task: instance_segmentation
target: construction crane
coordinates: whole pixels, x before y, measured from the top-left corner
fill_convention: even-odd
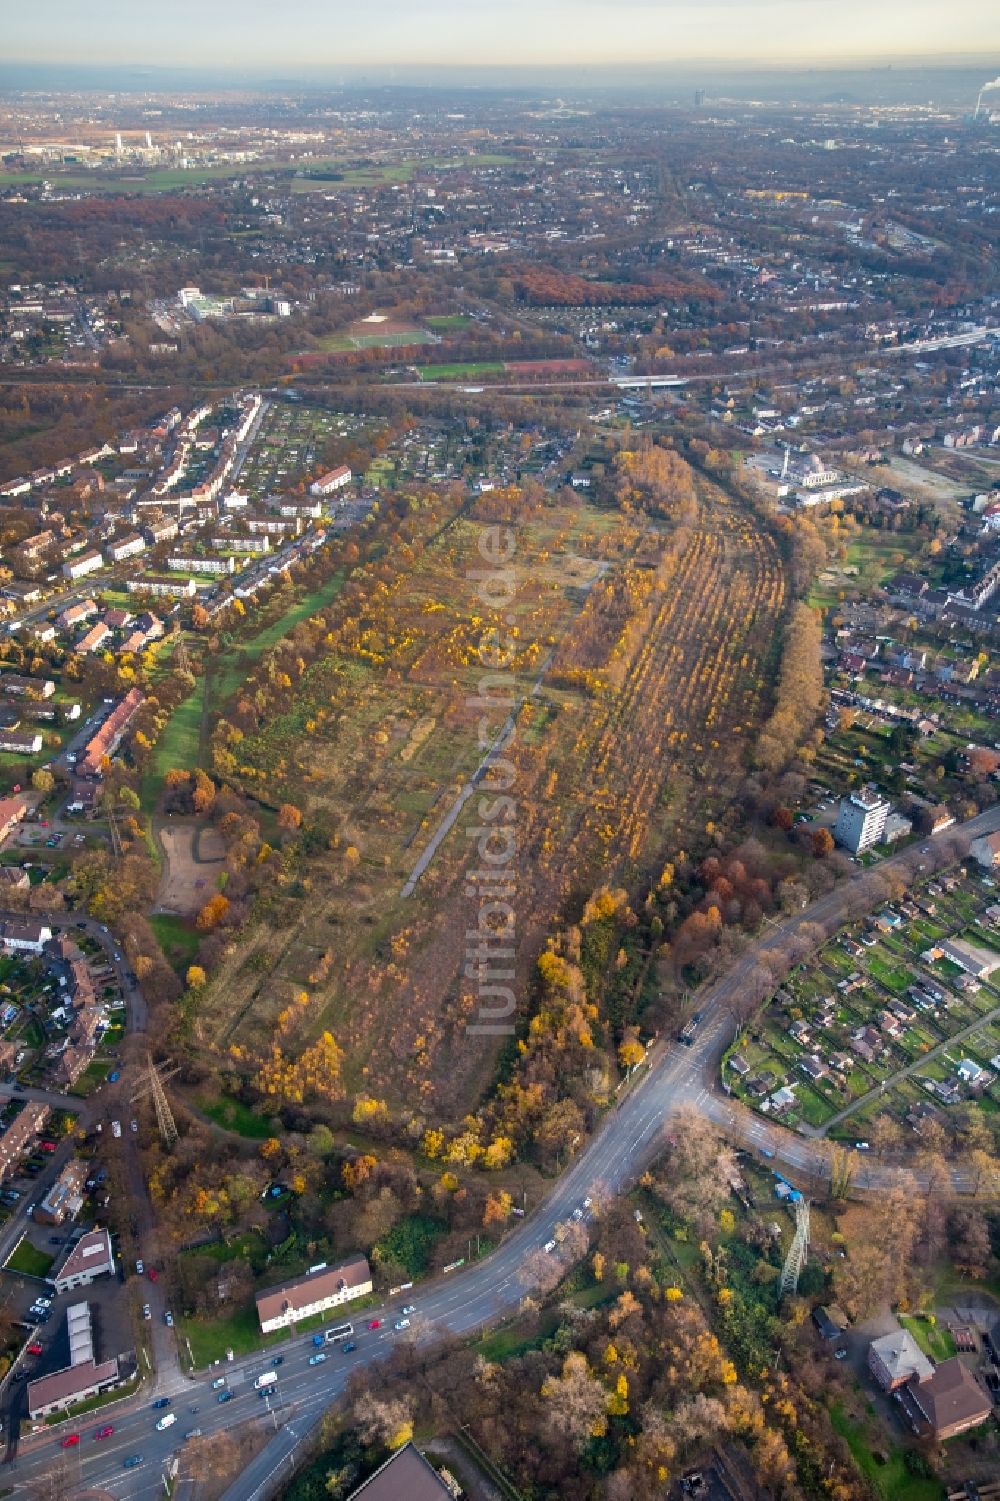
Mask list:
[[[140,1099],[152,1096],[161,1138],[166,1146],[172,1146],[179,1137],[171,1108],[167,1099],[164,1087],[165,1081],[179,1072],[179,1067],[168,1068],[169,1061],[161,1065],[155,1064],[151,1054],[147,1052],[147,1064],[142,1076],[142,1081],[131,1097],[131,1103],[135,1104]]]
[[[794,1236],[782,1269],[779,1292],[781,1298],[796,1292],[800,1275],[804,1267],[808,1251],[810,1228],[810,1213],[808,1200],[803,1196],[796,1201],[796,1223]]]

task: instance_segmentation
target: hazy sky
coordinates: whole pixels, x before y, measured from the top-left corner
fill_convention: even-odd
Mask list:
[[[760,63],[806,60],[818,64],[854,59],[995,53],[1000,46],[999,0],[774,0],[44,0],[34,5],[0,0],[1,49],[6,61],[134,63],[268,69],[304,66],[354,67],[437,63],[489,65],[654,63],[701,59]]]

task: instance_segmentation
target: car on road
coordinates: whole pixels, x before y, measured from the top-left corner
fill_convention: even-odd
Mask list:
[[[114,1432],[113,1425],[108,1425],[96,1431],[94,1435],[94,1440],[102,1440],[111,1436]]]
[[[374,1319],[369,1321],[367,1326],[370,1331],[372,1331],[380,1329],[382,1325],[382,1321],[379,1319]]]
[[[163,1316],[165,1324],[168,1328],[172,1328],[174,1324],[173,1314],[169,1311],[166,1311]]]
[[[79,1434],[69,1434],[61,1440],[60,1447],[65,1448],[73,1447],[79,1445],[81,1441]]]
[[[227,1390],[222,1392],[221,1392],[217,1398],[217,1402],[221,1404],[229,1402],[233,1399],[233,1393]]]
[[[115,1139],[120,1139],[122,1134],[121,1122],[117,1120],[112,1120],[112,1134]]]
[[[136,1275],[142,1276],[144,1272],[144,1263],[142,1259],[136,1260]]]
[[[213,1390],[218,1390],[223,1388],[227,1385],[225,1376],[214,1379],[211,1385]]]
[[[153,1410],[159,1410],[170,1406],[172,1400],[168,1397],[160,1397],[151,1404]]]
[[[357,1350],[357,1345],[355,1341],[349,1341],[341,1347],[344,1353],[350,1353]]]
[[[575,1221],[580,1221],[583,1216],[583,1208],[578,1206],[573,1212],[571,1218]]]
[[[151,1320],[151,1306],[146,1302],[143,1306],[143,1316],[144,1320]]]
[[[134,1468],[142,1464],[143,1460],[143,1456],[138,1454],[127,1457],[123,1462],[123,1468],[128,1469]]]
[[[401,1332],[411,1327],[411,1320],[408,1318],[402,1318],[394,1323],[394,1331]]]
[[[556,1248],[556,1244],[555,1240],[550,1240],[545,1243],[544,1250],[548,1253],[554,1252]]]
[[[166,1414],[158,1420],[155,1426],[157,1431],[164,1431],[177,1422],[176,1414],[171,1412]]]
[[[189,1440],[202,1436],[202,1429],[197,1427],[186,1431],[184,1435],[184,1440]]]
[[[35,1341],[27,1346],[27,1353],[33,1356],[37,1356],[43,1354],[43,1347],[39,1342]]]
[[[327,1357],[325,1352],[319,1352],[309,1357],[308,1365],[315,1366],[326,1361]]]
[[[138,1121],[134,1119],[130,1123],[130,1129],[133,1134],[138,1133]]]
[[[416,1306],[411,1304],[403,1306],[402,1313],[405,1317],[416,1312]]]
[[[847,1358],[848,1352],[846,1348],[839,1348],[833,1352],[836,1360],[841,1361]]]
[[[149,1280],[155,1283],[158,1279],[158,1272],[154,1267],[149,1267],[146,1274]]]

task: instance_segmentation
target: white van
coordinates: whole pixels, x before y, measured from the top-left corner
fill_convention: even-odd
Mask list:
[[[176,1422],[176,1414],[172,1412],[166,1414],[158,1420],[155,1426],[157,1431],[164,1431]]]

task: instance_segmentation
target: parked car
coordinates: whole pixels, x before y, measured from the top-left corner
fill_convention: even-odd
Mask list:
[[[172,1313],[169,1311],[164,1312],[164,1322],[168,1328],[172,1328],[174,1324]]]
[[[416,1306],[411,1304],[403,1306],[402,1313],[405,1317],[416,1312]]]
[[[143,1318],[146,1320],[151,1320],[151,1306],[147,1303],[143,1305]]]
[[[158,1272],[154,1267],[149,1267],[146,1274],[149,1280],[155,1283],[158,1279]]]

